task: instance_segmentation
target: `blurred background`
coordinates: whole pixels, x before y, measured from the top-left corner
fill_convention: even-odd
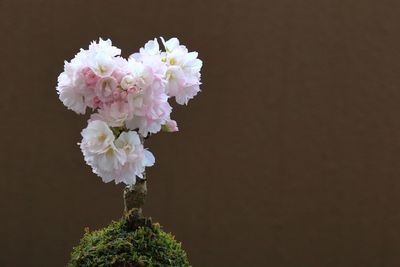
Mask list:
[[[204,64],[202,71],[202,91],[187,107],[174,105],[173,118],[178,121],[180,132],[173,134],[160,133],[147,140],[146,145],[156,155],[156,165],[148,169],[149,191],[144,213],[159,222],[181,242],[193,266],[279,266],[315,267],[324,266],[400,266],[400,34],[400,1],[276,1],[264,0],[190,1],[176,0],[154,1],[102,1],[0,0],[0,92],[1,131],[0,228],[0,266],[65,266],[73,245],[77,245],[86,226],[93,230],[106,226],[110,221],[120,218],[123,210],[122,185],[104,184],[84,162],[79,146],[80,132],[86,125],[87,116],[79,116],[66,109],[58,99],[55,88],[58,74],[63,70],[63,61],[71,59],[77,51],[99,37],[108,38],[127,56],[136,51],[148,40],[158,36],[177,37],[191,50],[197,51]]]

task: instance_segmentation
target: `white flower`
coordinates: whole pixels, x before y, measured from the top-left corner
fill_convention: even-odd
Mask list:
[[[130,56],[128,60],[141,63],[152,71],[152,75],[160,80],[164,77],[166,69],[166,64],[162,60],[163,55],[159,49],[159,45],[156,38],[150,41],[145,44],[145,46],[141,48],[139,53],[135,53]]]
[[[141,89],[145,89],[153,84],[155,78],[152,70],[151,67],[145,65],[141,62],[139,62],[132,58],[128,59],[128,64],[131,75],[133,79],[133,85]]]
[[[121,84],[120,82],[121,87],[125,90],[129,90],[128,89],[133,87],[135,84],[135,80],[133,76],[131,75],[125,75],[121,80]]]
[[[180,65],[186,76],[189,82],[193,83],[194,82],[198,82],[200,79],[200,71],[202,66],[202,62],[201,60],[197,58],[199,53],[195,52],[188,52],[190,53],[186,53]]]
[[[200,72],[202,65],[202,61],[197,58],[198,54],[197,52],[189,52],[185,46],[179,44],[179,41],[176,37],[166,41],[161,37],[166,51],[164,59],[167,65],[166,78],[167,83],[166,90],[168,95],[175,98],[178,104],[187,104],[189,100],[193,98],[200,90],[199,86],[200,84]]]
[[[106,123],[100,120],[95,120],[89,122],[87,127],[82,130],[81,134],[83,138],[81,145],[86,150],[91,153],[103,153],[107,152],[110,147],[115,139],[114,135]]]
[[[199,91],[200,93],[200,89],[199,84],[196,83],[192,85],[187,85],[181,89],[181,91],[177,94],[175,98],[177,103],[181,105],[187,105],[189,100],[196,96]]]
[[[125,152],[127,160],[115,177],[115,183],[123,182],[126,184],[134,184],[136,180],[136,176],[142,179],[145,167],[149,167],[153,165],[155,161],[153,154],[144,148],[140,141],[138,134],[134,131],[127,132],[123,132],[115,142],[116,147],[117,147]]]
[[[174,49],[179,47],[179,40],[176,38],[175,37],[170,39],[167,41],[166,42],[162,36],[161,39],[163,43],[165,48],[168,53],[174,50]]]
[[[181,67],[177,66],[171,66],[167,68],[166,76],[166,80],[167,82],[166,87],[166,91],[168,95],[175,96],[179,95],[180,92],[185,85],[186,81],[185,75]]]
[[[68,109],[70,109],[79,114],[85,114],[87,106],[85,96],[85,92],[81,88],[81,84],[78,82],[73,80],[64,72],[59,75],[58,80],[57,91],[59,95],[59,98]]]
[[[87,161],[92,167],[95,173],[107,180],[111,179],[108,174],[119,170],[123,165],[126,161],[126,156],[124,152],[120,149],[116,148],[114,144],[111,144],[105,152],[96,154],[96,153],[92,154],[88,154]]]
[[[87,127],[81,133],[83,138],[80,146],[85,160],[88,165],[92,167],[93,172],[100,176],[104,182],[108,182],[112,180],[109,174],[119,170],[126,161],[126,153],[122,150],[116,147],[114,143],[115,138],[112,132],[105,122],[98,120],[90,121]]]
[[[93,57],[90,63],[90,67],[95,74],[100,77],[107,77],[111,75],[115,68],[115,63],[112,57],[108,55],[103,53],[100,53]]]
[[[135,53],[130,56],[131,57],[138,61],[142,61],[145,60],[146,57],[149,57],[161,54],[158,43],[157,38],[154,38],[154,40],[151,40],[146,43],[144,47],[140,48],[139,53]]]
[[[105,54],[111,57],[119,56],[121,54],[121,50],[118,48],[114,46],[112,46],[112,43],[110,39],[104,40],[101,38],[99,38],[99,42],[97,44],[94,40],[90,45],[88,51],[90,54],[94,54],[101,53]]]
[[[88,126],[82,132],[82,141],[80,146],[87,164],[92,167],[93,172],[102,178],[104,182],[114,181],[117,183],[134,184],[136,180],[136,176],[142,179],[145,168],[154,164],[155,160],[151,152],[144,149],[138,134],[134,131],[122,132],[116,140],[112,132],[105,122],[99,120],[89,121]]]
[[[109,105],[106,105],[99,109],[97,113],[92,114],[91,119],[92,120],[101,120],[107,123],[109,126],[114,127],[120,127],[124,125],[125,121],[131,119],[132,115],[128,103],[122,102],[115,102]]]

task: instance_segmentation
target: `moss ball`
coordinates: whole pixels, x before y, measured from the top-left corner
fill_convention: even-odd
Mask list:
[[[90,232],[86,231],[78,246],[74,247],[68,267],[83,266],[91,267],[96,266],[122,266],[126,267],[149,266],[190,266],[188,261],[186,252],[181,248],[181,244],[176,241],[172,235],[163,231],[158,223],[151,223],[151,219],[141,217],[137,210],[133,210],[121,219],[100,230]]]

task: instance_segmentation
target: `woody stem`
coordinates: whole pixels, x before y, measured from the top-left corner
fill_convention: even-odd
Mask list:
[[[140,214],[142,213],[142,207],[144,204],[147,193],[146,173],[143,174],[143,179],[137,179],[135,184],[126,186],[124,190],[123,196],[124,198],[124,209],[126,213],[132,209],[137,209]],[[139,134],[142,145],[144,142],[144,138],[140,135]]]

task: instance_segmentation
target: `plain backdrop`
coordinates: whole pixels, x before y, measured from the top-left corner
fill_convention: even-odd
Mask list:
[[[173,134],[160,133],[151,137],[145,144],[156,156],[156,165],[148,170],[149,192],[144,212],[160,223],[181,242],[193,266],[213,267],[272,266],[280,267],[363,266],[400,266],[400,8],[400,1],[310,1],[267,0],[189,1],[180,0],[102,1],[0,0],[0,171],[0,266],[62,266],[67,263],[72,247],[78,243],[84,228],[98,229],[121,217],[123,208],[122,185],[104,184],[85,164],[77,143],[88,118],[67,110],[58,99],[55,88],[58,74],[63,70],[63,61],[71,59],[77,51],[99,37],[109,38],[128,56],[154,37],[177,37],[204,61],[201,92],[188,106],[173,105],[173,117],[178,121],[180,132]]]

